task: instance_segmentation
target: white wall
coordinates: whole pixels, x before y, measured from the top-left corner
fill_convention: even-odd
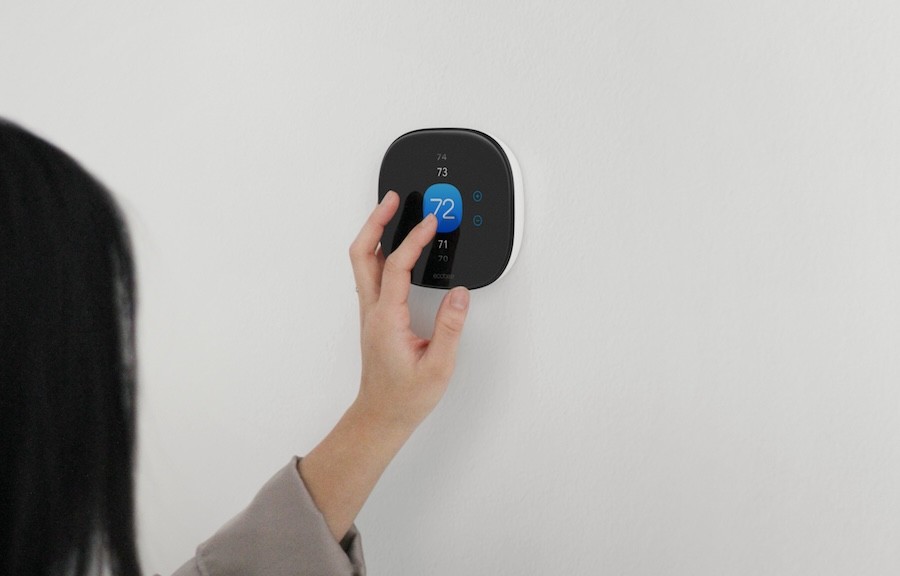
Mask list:
[[[528,212],[525,243],[516,266],[501,282],[475,293],[456,375],[443,402],[394,461],[358,519],[371,574],[641,574],[897,574],[900,569],[900,9],[894,1],[600,2],[186,2],[53,4],[6,0],[0,8],[0,110],[70,150],[117,192],[131,219],[140,266],[141,453],[139,474],[142,548],[147,569],[171,572],[208,535],[242,507],[275,469],[314,446],[353,398],[358,380],[356,301],[346,250],[375,200],[380,157],[394,137],[418,127],[461,126],[493,131],[515,150],[524,171]],[[439,295],[418,289],[413,296],[417,327],[427,329]]]

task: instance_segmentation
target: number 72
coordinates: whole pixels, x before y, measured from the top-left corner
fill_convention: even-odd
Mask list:
[[[455,207],[455,203],[453,199],[447,198],[431,198],[430,201],[435,205],[433,213],[440,218],[447,220],[452,220],[457,218],[451,214]],[[438,216],[438,212],[445,204],[449,204],[449,207],[444,212],[443,216]]]

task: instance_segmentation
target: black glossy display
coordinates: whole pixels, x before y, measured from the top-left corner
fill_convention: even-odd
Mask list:
[[[514,225],[513,178],[510,163],[501,146],[487,134],[467,129],[428,129],[407,133],[395,140],[385,154],[380,171],[378,194],[379,201],[392,189],[400,195],[400,209],[385,229],[382,239],[382,250],[386,256],[399,246],[410,230],[429,212],[436,212],[442,229],[453,230],[445,233],[437,233],[430,247],[425,248],[412,273],[412,284],[440,289],[463,285],[473,290],[491,283],[503,273],[512,254]],[[463,206],[457,206],[454,188],[458,191]],[[426,198],[426,193],[432,185],[443,183],[452,186],[435,186]]]

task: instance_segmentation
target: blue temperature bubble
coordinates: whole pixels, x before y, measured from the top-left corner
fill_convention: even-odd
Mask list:
[[[436,183],[426,189],[423,200],[423,218],[430,213],[434,213],[438,220],[437,233],[443,233],[452,232],[458,228],[461,222],[463,214],[462,207],[462,198],[458,189],[450,183]]]

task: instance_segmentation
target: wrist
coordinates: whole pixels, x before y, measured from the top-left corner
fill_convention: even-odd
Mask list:
[[[420,423],[397,415],[389,415],[371,406],[357,397],[345,413],[345,418],[349,419],[357,428],[368,431],[382,441],[399,440],[402,444],[410,437]]]

